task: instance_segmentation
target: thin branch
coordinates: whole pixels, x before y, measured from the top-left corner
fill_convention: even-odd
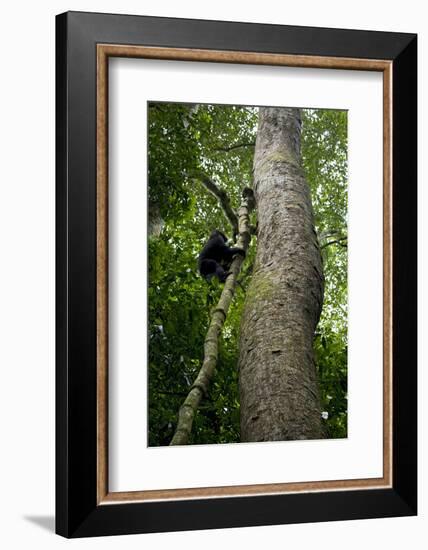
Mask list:
[[[319,237],[320,241],[322,241],[330,237],[336,236],[340,236],[342,232],[339,230],[327,230],[320,232]]]
[[[183,445],[187,444],[190,436],[194,417],[198,409],[202,398],[208,394],[209,386],[214,373],[218,357],[219,339],[236,288],[237,280],[244,258],[240,255],[236,255],[230,267],[230,274],[227,278],[219,300],[213,311],[211,320],[204,343],[204,357],[202,366],[184,402],[179,411],[179,416],[176,431],[169,445]],[[243,196],[241,205],[238,212],[239,216],[239,235],[237,246],[247,251],[251,238],[249,223],[249,215],[253,202],[248,193]]]
[[[215,148],[215,151],[225,152],[229,152],[236,149],[246,147],[254,147],[255,145],[255,141],[251,142],[247,142],[235,144],[227,147],[226,146],[222,147],[220,146]]]
[[[334,244],[338,244],[340,246],[344,248],[347,248],[347,242],[345,243],[342,241],[347,241],[347,236],[344,236],[344,237],[331,241],[328,242],[324,244],[320,247],[321,249],[321,250],[325,248],[330,245]]]
[[[151,103],[148,104],[149,109],[154,109],[161,112],[165,113],[168,112],[168,108],[167,104]],[[165,108],[162,106],[165,105]]]
[[[230,203],[229,195],[222,189],[210,178],[205,174],[198,174],[198,178],[206,188],[209,191],[218,199],[226,217],[232,226],[234,237],[238,234],[239,230],[238,224],[238,218]]]

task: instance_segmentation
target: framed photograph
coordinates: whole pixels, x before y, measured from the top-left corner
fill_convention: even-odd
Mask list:
[[[417,514],[416,291],[416,142],[417,36],[411,34],[70,12],[56,18],[57,298],[56,365],[56,531],[64,537],[75,537],[403,516]]]

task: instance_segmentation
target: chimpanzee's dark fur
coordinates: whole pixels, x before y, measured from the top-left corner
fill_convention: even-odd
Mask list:
[[[245,251],[241,248],[236,247],[234,248],[227,246],[227,238],[221,231],[214,230],[211,234],[209,239],[203,248],[198,259],[198,266],[200,274],[209,282],[213,276],[217,276],[221,283],[225,281],[230,272],[227,271],[235,255],[238,254],[245,256]]]

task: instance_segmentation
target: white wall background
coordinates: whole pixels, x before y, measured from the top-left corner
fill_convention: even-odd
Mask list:
[[[8,2],[3,5],[0,20],[1,59],[0,110],[0,246],[2,263],[0,273],[0,365],[2,376],[0,388],[0,545],[4,548],[59,548],[70,544],[77,548],[138,548],[144,545],[153,549],[170,547],[183,548],[202,547],[206,550],[237,545],[255,548],[262,546],[300,548],[310,547],[351,550],[380,545],[391,550],[407,547],[418,550],[426,547],[426,534],[428,530],[427,477],[422,467],[420,473],[420,515],[416,518],[408,518],[175,533],[66,541],[53,534],[54,492],[54,15],[63,11],[78,10],[285,24],[412,32],[419,33],[420,99],[425,84],[428,22],[424,12],[424,2],[409,0],[404,3],[391,0],[348,2],[341,0],[303,0],[294,3],[265,0],[258,2],[219,0],[204,3],[197,0],[117,1],[110,0],[82,2],[61,0],[48,2],[42,0],[38,2]],[[427,306],[422,287],[420,293],[420,375],[419,380],[420,424],[420,465],[426,461],[426,428],[427,408],[422,399],[428,389],[423,368],[423,311]],[[426,110],[420,105],[420,187],[419,204],[421,236],[419,240],[421,282],[425,273],[422,254],[424,242],[422,214],[428,207],[422,184],[424,177],[423,159]]]

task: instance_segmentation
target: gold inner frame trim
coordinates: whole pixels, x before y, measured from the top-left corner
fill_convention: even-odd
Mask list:
[[[385,488],[392,487],[392,264],[392,62],[383,60],[368,60],[356,58],[344,58],[195,49],[97,44],[97,246],[97,450],[97,505],[107,505],[111,503],[210,498],[304,492]],[[264,484],[159,490],[143,490],[124,492],[109,492],[108,485],[108,61],[109,57],[125,57],[155,59],[264,65],[352,70],[377,71],[383,73],[383,477],[377,478]]]

